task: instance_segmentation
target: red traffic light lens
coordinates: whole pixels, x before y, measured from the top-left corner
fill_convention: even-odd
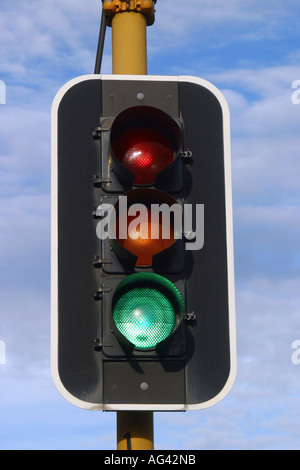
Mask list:
[[[121,134],[115,141],[113,145],[113,151],[119,160],[129,171],[135,175],[134,180],[134,185],[150,185],[154,183],[156,174],[168,165],[173,161],[173,154],[172,145],[165,135],[155,129],[143,127],[138,127],[129,129]]]
[[[174,161],[180,152],[182,143],[182,136],[181,129],[177,122],[170,116],[158,108],[143,106],[136,106],[138,107],[129,108],[119,114],[114,121],[111,128],[110,139],[110,147],[113,167],[116,174],[124,175],[118,166],[124,166],[133,177],[133,185],[138,186],[149,186],[155,184],[156,175]]]

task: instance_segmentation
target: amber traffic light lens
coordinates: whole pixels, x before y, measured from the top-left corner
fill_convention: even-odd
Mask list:
[[[152,264],[153,256],[166,249],[174,243],[174,230],[172,225],[167,227],[161,214],[159,214],[158,221],[151,221],[151,209],[149,206],[145,206],[147,209],[147,214],[140,217],[140,222],[136,224],[136,217],[132,216],[128,216],[127,223],[128,234],[126,239],[118,239],[119,243],[126,249],[138,257],[136,264],[138,266],[148,266]],[[162,236],[165,229],[169,229],[170,234],[168,239],[164,239]],[[152,231],[159,233],[159,238],[154,240],[151,236]]]
[[[136,189],[127,193],[127,204],[125,210],[121,211],[118,208],[116,223],[116,238],[119,244],[137,257],[136,266],[152,266],[153,256],[163,251],[175,243],[174,214],[172,211],[173,204],[177,205],[174,199],[164,192],[152,189]]]

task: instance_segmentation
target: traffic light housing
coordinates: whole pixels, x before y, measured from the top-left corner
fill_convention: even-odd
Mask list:
[[[74,405],[89,409],[112,410],[183,410],[203,408],[216,403],[228,393],[234,381],[236,368],[230,153],[229,114],[225,99],[215,87],[204,80],[192,77],[123,76],[87,75],[68,82],[56,95],[52,110],[52,375],[59,392]]]

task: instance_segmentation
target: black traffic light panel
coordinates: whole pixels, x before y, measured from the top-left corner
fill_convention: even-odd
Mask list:
[[[230,153],[229,112],[224,98],[214,86],[204,80],[190,77],[112,76],[87,75],[69,82],[57,93],[52,110],[52,370],[54,382],[61,394],[72,403],[83,408],[107,410],[182,410],[204,408],[217,402],[227,394],[234,381],[236,368]]]

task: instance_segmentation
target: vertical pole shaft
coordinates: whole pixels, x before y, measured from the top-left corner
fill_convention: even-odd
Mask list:
[[[143,411],[121,411],[117,413],[117,450],[153,450],[153,412]]]
[[[147,74],[147,66],[146,23],[146,18],[142,13],[128,11],[115,14],[112,20],[112,62],[113,74],[124,74],[143,75]]]
[[[147,75],[147,41],[146,34],[147,22],[145,16],[141,13],[130,11],[115,14],[112,20],[112,62],[113,74],[134,75]],[[153,412],[141,411],[119,411],[117,414],[117,450],[152,450],[154,446],[153,416]]]

